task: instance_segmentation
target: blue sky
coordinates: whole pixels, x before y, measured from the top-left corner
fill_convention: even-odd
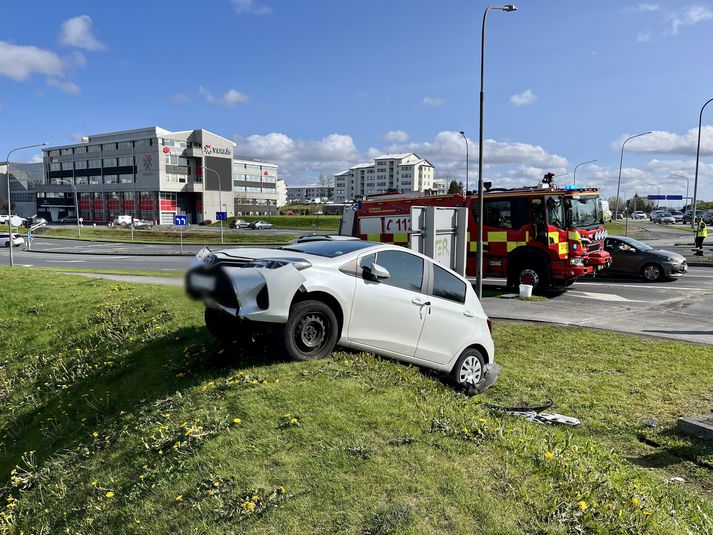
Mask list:
[[[363,0],[358,2],[315,0],[229,0],[153,2],[64,1],[20,4],[6,11],[0,36],[0,154],[15,146],[50,140],[57,144],[70,143],[87,134],[157,125],[174,131],[203,127],[238,142],[237,154],[275,161],[281,165],[281,176],[293,185],[311,182],[321,173],[335,172],[384,152],[414,151],[436,165],[438,175],[462,179],[465,174],[464,142],[457,132],[465,129],[470,140],[471,178],[477,176],[480,25],[486,2],[459,0]],[[581,161],[599,160],[578,170],[576,182],[602,186],[605,196],[615,193],[621,143],[629,135],[652,130],[652,134],[627,143],[621,189],[630,193],[685,193],[685,181],[668,177],[671,172],[691,177],[692,192],[698,112],[713,91],[713,1],[520,1],[517,13],[490,12],[486,48],[485,175],[498,186],[530,185],[549,170],[562,175],[559,183],[571,183],[573,167]],[[704,115],[703,154],[698,198],[713,199],[713,104]],[[18,157],[29,161],[38,153],[26,153]]]

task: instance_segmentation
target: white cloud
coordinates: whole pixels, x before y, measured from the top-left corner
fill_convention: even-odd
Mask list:
[[[0,74],[10,78],[16,81],[22,81],[29,77],[32,73],[38,73],[53,76],[61,76],[64,72],[66,66],[54,52],[29,45],[25,46],[11,44],[0,40]]]
[[[694,155],[696,151],[698,131],[697,126],[682,135],[665,131],[655,131],[650,134],[633,139],[626,144],[626,152],[632,152],[687,155]],[[713,156],[713,125],[703,125],[701,129],[701,155]],[[629,136],[625,134],[611,144],[613,150],[620,151],[623,141]]]
[[[655,12],[660,9],[658,4],[640,3],[639,5],[633,6],[628,7],[621,11],[624,13],[631,12]]]
[[[80,94],[81,90],[79,86],[73,82],[65,80],[61,80],[54,78],[49,78],[46,80],[46,84],[56,88],[63,92],[76,95]]]
[[[711,20],[713,19],[713,12],[706,7],[699,5],[693,5],[669,14],[668,21],[670,24],[670,33],[674,35],[678,34],[681,28],[687,26],[693,26],[699,23]]]
[[[259,15],[263,15],[268,14],[272,12],[272,8],[268,6],[263,6],[259,5],[253,0],[230,0],[236,12],[240,14],[245,13]]]
[[[510,102],[515,106],[520,106],[529,105],[535,102],[538,98],[531,89],[528,89],[523,92],[519,94],[513,95],[510,98]]]
[[[636,40],[637,43],[642,43],[651,41],[651,39],[652,35],[650,31],[647,30],[645,31],[638,32]]]
[[[174,104],[182,104],[190,102],[190,96],[186,94],[182,93],[175,93],[169,96],[169,102],[173,103]]]
[[[422,106],[435,107],[440,107],[445,103],[445,99],[439,97],[435,97],[425,96],[420,103]]]
[[[62,23],[60,35],[60,42],[65,45],[69,46],[93,51],[105,49],[105,45],[95,38],[92,32],[92,28],[93,20],[87,15],[81,15],[67,20]]]
[[[399,130],[393,130],[395,131],[390,131],[379,137],[384,140],[390,142],[405,142],[409,140],[409,135],[405,131]]]
[[[236,104],[248,102],[250,98],[248,95],[233,89],[229,89],[226,93],[219,97],[214,96],[212,92],[201,85],[198,90],[198,94],[204,97],[207,102],[228,108],[233,108]]]

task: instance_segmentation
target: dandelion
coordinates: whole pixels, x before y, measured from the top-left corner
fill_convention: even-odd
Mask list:
[[[554,457],[554,453],[547,451],[544,455],[546,461],[551,461]]]
[[[632,505],[636,506],[634,507],[639,507],[640,503],[640,499],[639,501],[638,497],[633,497],[631,501]]]
[[[96,438],[99,436],[98,431],[97,433],[96,431],[92,433],[92,435],[95,439]]]
[[[92,486],[97,486],[97,481],[93,481],[89,484]]]
[[[221,481],[214,481],[213,484],[214,487],[219,487],[221,483],[219,482]]]
[[[285,494],[286,490],[284,486],[280,486],[278,489],[279,494]]]
[[[578,502],[578,505],[581,511],[585,511],[588,507],[588,505],[586,501],[582,500]]]
[[[234,418],[232,423],[239,424],[241,423],[241,419],[239,418]]]
[[[182,495],[178,495],[175,497],[175,501],[179,502],[183,500],[183,496]]]
[[[113,491],[109,491],[104,495],[108,498],[113,498],[115,494]]]
[[[298,419],[294,417],[293,416],[290,420],[290,423],[293,424],[298,424]]]

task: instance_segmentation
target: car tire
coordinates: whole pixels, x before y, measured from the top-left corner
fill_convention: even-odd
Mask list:
[[[237,340],[244,334],[238,319],[231,316],[214,308],[206,307],[204,314],[204,318],[206,326],[209,332],[213,337],[222,342],[227,343]]]
[[[651,282],[659,281],[664,279],[664,272],[663,268],[659,264],[651,263],[644,266],[641,271],[642,276],[646,281]]]
[[[480,387],[484,379],[485,373],[485,368],[484,359],[480,351],[474,348],[467,348],[461,354],[451,373],[452,378],[459,387],[463,389],[464,393],[469,396],[475,395],[480,392]]]
[[[320,359],[330,354],[333,350],[338,339],[338,324],[336,316],[332,309],[325,303],[315,300],[306,300],[293,305],[290,310],[288,320],[278,338],[280,349],[288,356],[296,360],[305,361]]]

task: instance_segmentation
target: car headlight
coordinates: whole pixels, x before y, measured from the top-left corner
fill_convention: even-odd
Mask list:
[[[299,271],[306,269],[312,266],[310,262],[304,259],[296,258],[298,259],[258,259],[250,261],[242,266],[244,268],[256,268],[277,269],[285,266],[291,264]]]
[[[572,257],[570,260],[570,264],[573,266],[584,266],[584,261],[583,257]]]

